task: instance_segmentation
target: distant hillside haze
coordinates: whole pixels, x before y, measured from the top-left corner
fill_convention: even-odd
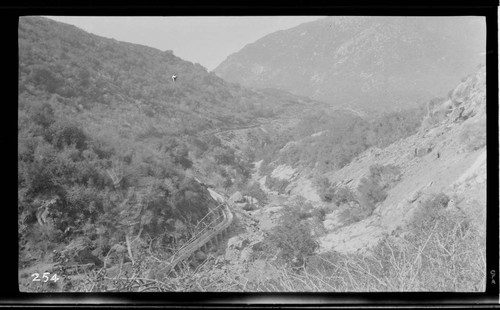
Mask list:
[[[300,25],[291,29],[275,32],[247,45],[240,51],[231,55],[214,70],[217,75],[228,81],[255,88],[277,88],[340,106],[368,112],[379,112],[396,110],[440,96],[445,97],[443,90],[452,88],[462,77],[475,71],[478,65],[485,62],[485,20],[479,17],[329,17]]]

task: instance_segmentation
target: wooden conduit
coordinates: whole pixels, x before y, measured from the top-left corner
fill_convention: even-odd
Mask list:
[[[167,266],[160,271],[166,270],[167,273],[174,269],[180,262],[192,256],[197,251],[200,249],[207,249],[209,242],[217,244],[222,240],[233,220],[233,215],[227,202],[218,205],[212,212],[218,212],[219,216],[198,232],[179,249],[170,259]]]

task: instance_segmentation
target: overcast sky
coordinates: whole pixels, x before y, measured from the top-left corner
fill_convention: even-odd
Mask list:
[[[74,25],[86,31],[97,35],[122,41],[140,44],[164,50],[173,50],[175,55],[185,60],[200,64],[211,71],[231,54],[238,51],[246,45],[268,34],[279,30],[291,28],[305,22],[316,20],[324,16],[291,16],[227,17],[118,17],[46,16],[54,20]]]

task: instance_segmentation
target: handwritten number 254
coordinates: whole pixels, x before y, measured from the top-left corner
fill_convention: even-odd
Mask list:
[[[50,273],[46,272],[42,274],[43,283],[44,282],[48,282],[49,280]],[[37,273],[35,273],[31,275],[33,278],[32,282],[33,281],[42,281],[39,277],[39,274]],[[56,281],[60,279],[57,276],[57,274],[54,274],[50,279],[51,281],[58,282]]]

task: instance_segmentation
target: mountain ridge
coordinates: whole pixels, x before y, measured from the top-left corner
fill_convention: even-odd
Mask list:
[[[253,87],[270,87],[282,89],[323,101],[376,113],[375,105],[386,112],[398,107],[406,107],[443,95],[441,90],[450,88],[459,81],[458,77],[471,73],[478,64],[484,61],[485,42],[484,20],[464,17],[453,18],[379,17],[329,17],[315,21],[305,23],[290,29],[270,34],[246,46],[238,52],[231,55],[213,71],[227,80]]]

